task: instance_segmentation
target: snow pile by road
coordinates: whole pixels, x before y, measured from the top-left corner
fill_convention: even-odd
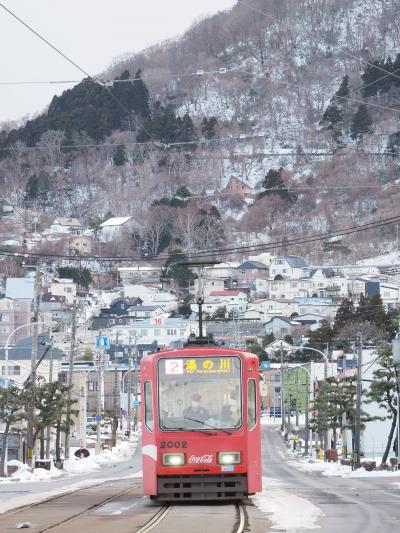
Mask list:
[[[16,482],[39,481],[48,480],[58,478],[63,475],[62,471],[56,468],[52,464],[50,471],[42,468],[37,468],[32,472],[29,466],[19,461],[15,460],[11,460],[7,462],[9,466],[15,466],[19,469],[8,478],[0,478],[0,483],[11,482]]]
[[[124,441],[120,443],[112,450],[104,450],[101,454],[95,455],[93,449],[89,457],[80,459],[74,456],[68,460],[64,462],[64,471],[71,473],[78,473],[89,472],[95,470],[100,470],[102,466],[115,464],[129,459],[134,453],[136,449],[139,436],[135,435],[132,441]]]
[[[254,496],[253,500],[255,504],[261,511],[269,514],[272,525],[272,530],[287,531],[287,532],[311,529],[319,529],[320,527],[317,523],[319,518],[324,515],[322,511],[308,500],[285,490],[283,484],[276,480],[271,478],[263,478],[263,492]]]
[[[339,462],[335,463],[331,463],[315,460],[301,459],[303,460],[289,461],[288,465],[305,472],[322,474],[324,476],[336,476],[346,478],[356,478],[379,477],[400,477],[400,471],[393,471],[381,470],[367,471],[363,468],[353,471],[352,470],[351,466],[343,465]]]

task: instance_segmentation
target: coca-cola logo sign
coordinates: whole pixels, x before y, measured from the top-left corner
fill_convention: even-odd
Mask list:
[[[194,455],[190,456],[189,461],[188,459],[189,464],[211,464],[212,462],[213,456],[210,454],[204,454],[206,455],[198,456]]]

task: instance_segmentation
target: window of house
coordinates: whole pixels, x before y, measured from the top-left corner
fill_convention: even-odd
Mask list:
[[[65,287],[64,290],[64,292],[68,293],[72,293],[72,288],[70,287]]]
[[[6,375],[11,376],[9,375],[19,376],[20,374],[20,369],[21,367],[17,365],[8,365],[8,373],[7,370],[7,366],[2,366],[2,375]]]
[[[94,391],[95,389],[95,382],[93,381],[89,381],[87,385],[88,385],[88,391]]]
[[[143,336],[147,336],[148,334],[148,330],[146,329],[142,329],[141,331],[141,335]]]
[[[145,312],[145,316],[146,318],[150,317],[151,313],[148,311]]]
[[[157,337],[159,337],[161,334],[161,330],[159,329],[155,329],[154,331],[154,335]]]
[[[121,310],[124,310],[125,308],[125,304],[123,303],[121,303]]]

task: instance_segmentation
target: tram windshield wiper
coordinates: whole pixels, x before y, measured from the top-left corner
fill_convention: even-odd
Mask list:
[[[205,434],[208,436],[216,436],[214,435],[216,434],[212,433],[199,429],[198,429],[194,431],[196,431],[200,433]],[[188,428],[180,427],[176,428],[174,428],[175,430],[182,431],[188,431]]]
[[[200,420],[187,417],[184,417],[184,419],[199,423],[210,428],[218,431],[222,431],[228,435],[232,435],[232,433],[226,429],[220,428],[217,427],[207,423],[207,422]]]

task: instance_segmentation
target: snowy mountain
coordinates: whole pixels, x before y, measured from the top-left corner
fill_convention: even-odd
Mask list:
[[[155,210],[162,211],[164,230],[187,246],[176,212],[207,211],[213,203],[222,217],[223,230],[219,237],[230,241],[267,242],[337,230],[396,215],[399,196],[399,135],[400,91],[396,44],[400,39],[398,20],[399,0],[239,0],[234,8],[198,22],[178,40],[165,42],[133,56],[122,56],[99,77],[104,80],[121,79],[110,90],[123,103],[125,113],[100,86],[93,89],[89,80],[52,102],[46,117],[40,117],[20,130],[0,134],[0,143],[9,150],[0,162],[0,192],[7,200],[20,205],[25,199],[58,215],[103,216],[108,210],[117,215],[131,215],[149,225]],[[316,261],[353,254],[356,258],[393,249],[395,233],[393,225],[342,237],[335,247],[310,243],[290,250]],[[290,188],[290,195],[265,189],[265,175],[281,168],[279,188]],[[224,190],[233,175],[254,192],[244,198],[238,191]],[[184,185],[193,197],[184,207],[167,204]],[[168,200],[152,207],[162,196]],[[26,145],[42,147],[29,150]]]

